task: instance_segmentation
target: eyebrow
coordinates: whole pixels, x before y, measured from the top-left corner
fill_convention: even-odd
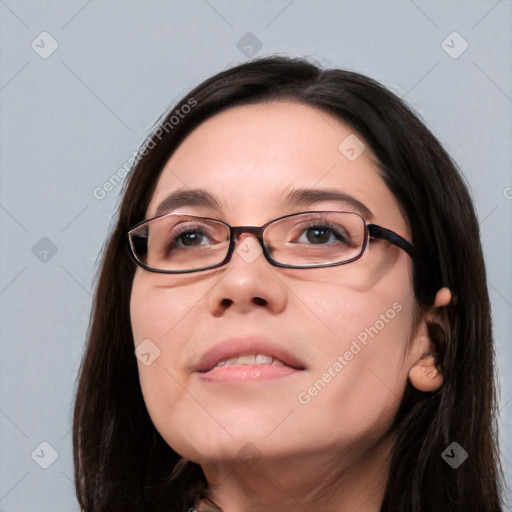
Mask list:
[[[285,203],[289,208],[306,207],[322,202],[329,201],[338,202],[349,205],[364,217],[368,219],[373,219],[373,212],[361,202],[353,197],[347,194],[334,189],[293,189],[286,194]]]
[[[364,217],[368,219],[373,218],[373,213],[368,207],[353,197],[337,190],[329,189],[292,189],[287,192],[284,199],[284,206],[291,209],[302,207],[308,207],[321,202],[330,201],[339,202],[350,206]],[[203,189],[187,189],[176,191],[163,200],[157,208],[155,216],[159,216],[182,207],[197,206],[205,207],[219,214],[222,212],[222,204],[214,195]]]
[[[215,196],[203,189],[188,189],[184,190],[179,190],[170,195],[160,203],[156,211],[156,216],[159,216],[185,206],[200,206],[205,207],[218,213],[220,213],[222,209],[222,205]]]

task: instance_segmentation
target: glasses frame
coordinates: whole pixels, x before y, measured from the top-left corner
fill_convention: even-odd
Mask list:
[[[385,240],[403,250],[413,259],[417,257],[416,250],[410,242],[393,231],[375,224],[369,224],[364,217],[357,212],[351,211],[344,211],[328,210],[326,211],[308,211],[289,214],[270,220],[261,227],[253,226],[238,226],[234,227],[219,219],[199,216],[182,212],[170,212],[139,222],[127,232],[128,242],[126,248],[129,255],[135,264],[151,272],[169,274],[182,274],[202,271],[220,267],[228,263],[231,259],[235,249],[238,236],[244,233],[252,234],[258,240],[265,258],[271,265],[282,268],[297,269],[308,269],[338,266],[350,263],[361,258],[368,246],[370,238]],[[263,239],[263,234],[269,225],[286,218],[307,214],[317,214],[319,213],[347,213],[360,217],[364,224],[364,241],[359,254],[345,261],[310,265],[291,265],[278,262],[272,258],[267,249]],[[195,269],[179,270],[169,270],[159,269],[150,266],[138,259],[134,250],[132,237],[134,230],[157,219],[171,215],[184,215],[200,219],[213,221],[225,225],[229,230],[230,234],[228,251],[224,259],[219,263]]]

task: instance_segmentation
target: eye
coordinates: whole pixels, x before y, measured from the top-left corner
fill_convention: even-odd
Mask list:
[[[168,250],[175,249],[193,247],[206,246],[215,243],[215,242],[212,238],[214,234],[212,229],[209,226],[197,224],[199,225],[175,226],[169,235],[168,246]]]
[[[204,245],[206,242],[206,237],[204,233],[200,233],[199,231],[194,231],[190,230],[182,233],[173,240],[181,245],[186,246],[191,246]]]
[[[327,223],[321,223],[307,227],[302,230],[302,234],[298,237],[297,242],[300,243],[307,243],[317,245],[324,245],[338,243],[349,244],[350,237],[348,235],[345,229],[340,225],[335,225]]]

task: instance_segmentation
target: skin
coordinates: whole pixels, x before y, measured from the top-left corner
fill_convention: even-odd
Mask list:
[[[148,337],[160,350],[160,356],[148,367],[138,362],[141,387],[152,422],[168,444],[179,454],[202,465],[215,501],[226,512],[271,510],[378,511],[382,502],[393,438],[384,436],[397,410],[408,379],[416,388],[430,392],[443,384],[429,351],[435,350],[426,330],[426,317],[413,326],[412,260],[405,252],[385,242],[373,240],[361,259],[344,266],[311,270],[283,269],[271,266],[261,254],[249,262],[236,251],[228,265],[203,272],[178,275],[155,274],[137,267],[131,295],[131,322],[136,346]],[[291,187],[337,189],[353,196],[373,211],[372,222],[390,229],[411,241],[409,228],[392,193],[386,188],[369,147],[354,161],[349,161],[337,147],[354,130],[328,113],[290,102],[234,107],[207,120],[186,138],[163,169],[145,216],[155,217],[157,206],[174,190],[203,188],[216,196],[223,206],[218,214],[203,206],[180,207],[188,213],[219,218],[232,225],[262,225],[269,220],[295,211],[340,209],[340,203],[329,201],[289,211],[282,203],[283,194]],[[252,334],[262,336],[298,355],[307,369],[291,377],[253,383],[221,384],[204,382],[189,369],[210,347],[227,338]],[[349,348],[358,335],[396,304],[402,309],[305,405],[296,398],[311,387]],[[450,291],[442,288],[429,315],[451,300]],[[252,235],[243,234],[238,243],[257,251]]]

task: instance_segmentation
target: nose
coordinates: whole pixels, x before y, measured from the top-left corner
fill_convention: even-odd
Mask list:
[[[218,282],[211,290],[208,297],[208,305],[212,316],[221,316],[229,310],[244,314],[263,308],[273,314],[277,314],[283,311],[286,307],[288,299],[288,290],[282,279],[277,275],[278,271],[277,267],[273,267],[265,258],[259,241],[253,234],[245,233],[237,237],[235,249],[230,261],[225,265],[223,273]]]

